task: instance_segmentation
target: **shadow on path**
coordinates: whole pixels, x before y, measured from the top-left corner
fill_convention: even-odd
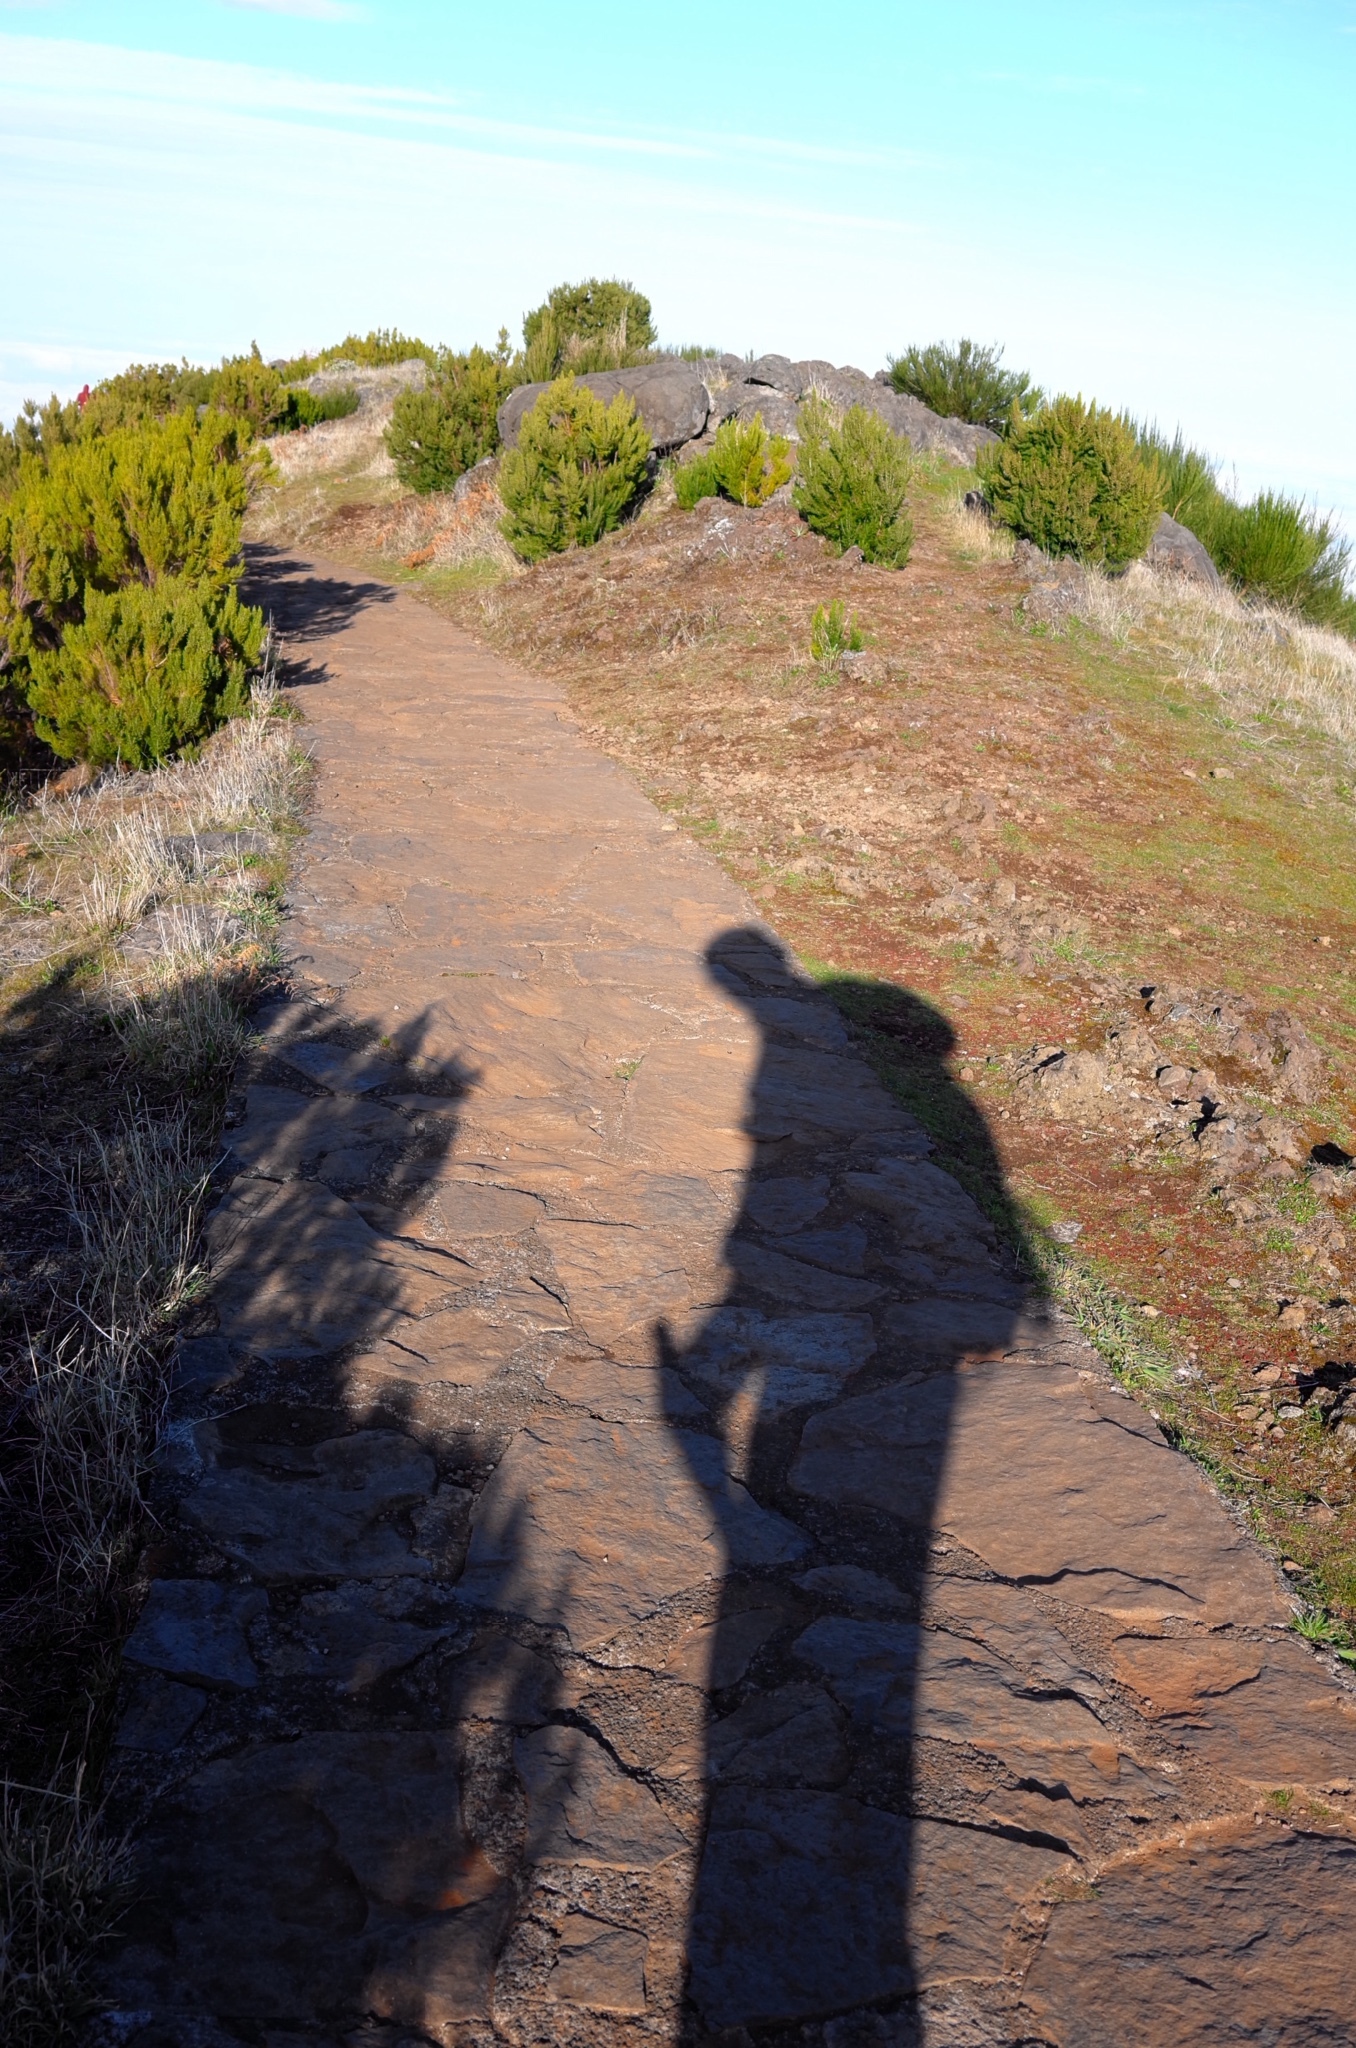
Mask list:
[[[246,549],[247,571],[242,583],[242,597],[263,609],[273,629],[282,637],[286,651],[279,679],[287,688],[311,686],[325,682],[325,668],[298,656],[296,650],[331,637],[351,624],[358,615],[373,606],[392,604],[399,593],[394,586],[369,579],[314,573],[314,565],[277,547],[255,542]]]
[[[514,1776],[513,1729],[548,1725],[557,1711],[555,1667],[453,1598],[466,1550],[469,1509],[504,1447],[477,1414],[476,1390],[521,1346],[534,1286],[510,1248],[496,1263],[495,1246],[517,1219],[512,1195],[442,1179],[473,1072],[455,1059],[424,1060],[425,1015],[388,1032],[301,1001],[260,1015],[264,1040],[226,1130],[228,1188],[206,1227],[213,1277],[209,1323],[182,1344],[170,1444],[155,1503],[165,1534],[148,1559],[151,1589],[127,1650],[117,1806],[137,1834],[137,1893],[104,1987],[125,2015],[107,2038],[151,2048],[255,2038],[264,2022],[343,2023],[375,2009],[401,2025],[432,2030],[486,2013],[493,1970],[519,1899],[521,1804]],[[547,1792],[570,1764],[548,1752],[538,1762]],[[510,1556],[518,1545],[511,1513],[499,1535]]]
[[[761,931],[730,931],[707,953],[711,976],[748,1008],[762,1041],[746,1119],[757,1156],[726,1251],[741,1278],[692,1343],[678,1347],[663,1333],[666,1363],[713,1407],[731,1476],[722,1520],[729,1565],[713,1656],[706,1747],[708,1810],[688,1937],[694,2039],[731,2029],[777,2030],[858,2010],[906,2007],[917,1986],[913,1913],[916,1670],[930,1539],[962,1359],[1005,1348],[1027,1293],[974,1204],[926,1158],[932,1148],[913,1119],[898,1115],[854,1136],[846,1062],[832,1050],[834,1013]],[[982,1118],[948,1075],[951,1028],[917,996],[861,983],[846,992],[846,1006],[868,1016],[907,1067],[910,1092],[965,1139],[970,1165],[998,1193],[1002,1171]],[[747,1495],[804,1532],[796,1569],[769,1574],[749,1551]]]

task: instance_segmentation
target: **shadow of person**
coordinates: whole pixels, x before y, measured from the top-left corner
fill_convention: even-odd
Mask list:
[[[662,1332],[663,1362],[713,1413],[728,1473],[721,1520],[728,1561],[708,1685],[706,1826],[688,1926],[691,2040],[840,2019],[834,2042],[855,2040],[849,2015],[899,2011],[902,2043],[919,1980],[917,1924],[917,1684],[929,1547],[963,1363],[1007,1347],[1029,1295],[1010,1248],[1017,1235],[997,1156],[981,1117],[945,1064],[955,1038],[940,1013],[909,992],[863,979],[845,983],[831,1004],[763,930],[728,931],[707,953],[711,977],[745,1007],[761,1038],[745,1123],[755,1157],[725,1255],[736,1276],[727,1297],[683,1347]],[[741,1557],[740,1528],[749,1496],[802,1532],[796,1560],[771,1571]],[[925,1127],[895,1099],[901,1090],[955,1138],[989,1214],[933,1161]],[[843,1026],[845,1008],[899,1086],[893,1095],[879,1084]],[[669,1417],[678,1441],[693,1443],[691,1415]]]

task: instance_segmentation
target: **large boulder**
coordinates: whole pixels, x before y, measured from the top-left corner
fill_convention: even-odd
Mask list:
[[[626,369],[585,374],[577,381],[608,404],[621,392],[633,398],[638,413],[657,451],[665,452],[700,436],[707,422],[709,403],[706,385],[696,371],[685,362],[673,359]],[[514,388],[499,410],[498,423],[502,443],[508,447],[515,445],[523,416],[549,385],[539,381]]]
[[[1163,512],[1144,558],[1152,568],[1174,573],[1216,588],[1221,586],[1222,579],[1206,548],[1191,530]]]

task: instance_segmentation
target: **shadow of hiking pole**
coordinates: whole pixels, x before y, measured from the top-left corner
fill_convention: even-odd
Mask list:
[[[907,2006],[919,1984],[913,1907],[916,1682],[928,1552],[963,1360],[1005,1348],[1028,1293],[990,1220],[928,1156],[934,1148],[921,1123],[898,1105],[901,1093],[951,1138],[969,1179],[1015,1240],[1016,1223],[984,1121],[947,1073],[951,1028],[920,997],[880,984],[853,982],[838,990],[839,1006],[863,1023],[862,1044],[893,1084],[890,1096],[872,1084],[834,1006],[810,986],[763,931],[729,931],[707,953],[712,977],[746,1006],[762,1040],[746,1118],[756,1157],[725,1255],[739,1278],[693,1342],[680,1350],[662,1332],[664,1360],[714,1413],[729,1479],[718,1504],[729,1563],[709,1680],[706,1835],[688,1924],[693,2038]],[[745,1534],[750,1499],[797,1529],[792,1559],[751,1555]],[[694,1443],[689,1416],[669,1418],[679,1442]]]

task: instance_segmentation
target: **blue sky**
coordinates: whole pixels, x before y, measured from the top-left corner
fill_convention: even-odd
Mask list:
[[[1006,343],[1008,360],[1045,384],[1159,417],[1223,458],[1244,490],[1279,484],[1337,508],[1356,535],[1356,412],[1351,393],[1356,322],[1356,0],[1179,0],[1174,6],[999,0],[841,0],[837,8],[755,0],[736,9],[407,0],[0,0],[0,203],[9,231],[0,331],[0,415],[31,393],[66,392],[132,359],[215,359],[256,339],[269,356],[384,324],[461,345],[512,329],[555,281],[594,273],[627,275],[651,295],[664,339],[828,357],[874,369],[906,342],[965,333]]]

